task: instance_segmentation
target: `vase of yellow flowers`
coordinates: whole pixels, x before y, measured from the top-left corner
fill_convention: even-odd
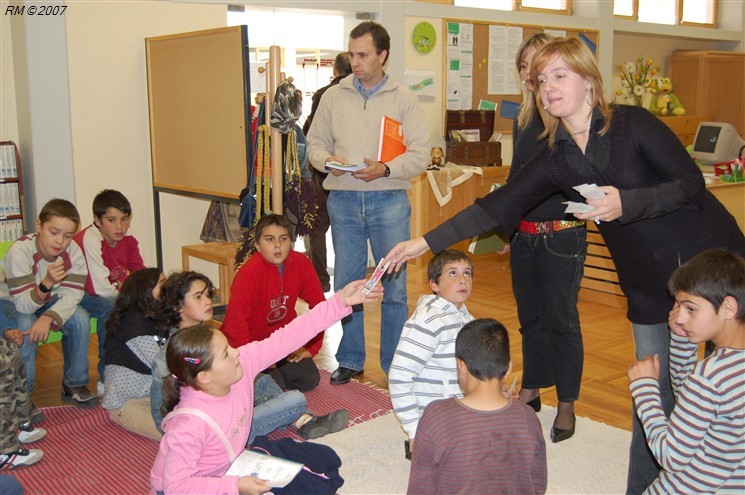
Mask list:
[[[621,83],[621,89],[616,92],[616,95],[625,99],[625,102],[638,106],[643,106],[644,97],[651,92],[651,84],[654,77],[660,70],[660,66],[654,66],[654,62],[650,59],[645,59],[643,54],[637,58],[635,62],[630,61],[623,65],[617,66]]]

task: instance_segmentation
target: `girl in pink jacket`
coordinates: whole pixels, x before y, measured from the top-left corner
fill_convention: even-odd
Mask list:
[[[233,457],[243,450],[248,440],[253,412],[254,378],[259,372],[302,345],[315,335],[351,313],[353,305],[379,300],[383,294],[380,285],[368,295],[362,293],[365,280],[359,280],[349,284],[327,301],[320,304],[262,341],[252,342],[236,349],[231,347],[221,332],[204,325],[199,325],[181,330],[172,336],[167,349],[167,363],[171,374],[164,380],[164,406],[170,413],[163,421],[164,434],[151,473],[152,494],[180,494],[193,493],[257,495],[269,491],[271,487],[268,482],[249,476],[224,476],[230,465]]]

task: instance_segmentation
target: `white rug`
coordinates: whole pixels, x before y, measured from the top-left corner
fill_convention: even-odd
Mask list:
[[[546,440],[548,469],[549,476],[547,494],[621,494],[625,492],[629,448],[632,433],[578,416],[575,435],[571,439],[555,444],[551,443],[549,433],[555,414],[555,408],[544,406],[539,415]],[[382,494],[406,494],[410,464],[404,457],[403,442],[406,437],[400,427],[395,415],[391,413],[319,439],[315,441],[332,447],[342,459],[341,475],[346,480],[340,491],[343,495]]]

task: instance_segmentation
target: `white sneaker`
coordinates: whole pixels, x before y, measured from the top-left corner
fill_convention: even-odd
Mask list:
[[[43,456],[43,451],[36,449],[29,449],[19,448],[14,451],[6,454],[0,454],[0,470],[7,470],[29,466],[41,460]]]
[[[32,443],[40,440],[46,436],[47,430],[40,428],[36,428],[32,426],[30,421],[19,426],[18,442],[23,443]]]
[[[103,382],[99,381],[98,380],[96,389],[97,391],[97,396],[101,398],[105,397],[104,396],[105,390],[105,385]]]

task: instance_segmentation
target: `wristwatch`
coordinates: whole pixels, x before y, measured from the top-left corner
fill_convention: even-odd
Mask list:
[[[39,288],[42,293],[48,293],[53,289],[50,287],[48,287],[42,282],[39,283]]]
[[[390,177],[391,172],[389,167],[387,164],[383,163],[384,167],[385,167],[385,171],[384,172],[383,177]]]

